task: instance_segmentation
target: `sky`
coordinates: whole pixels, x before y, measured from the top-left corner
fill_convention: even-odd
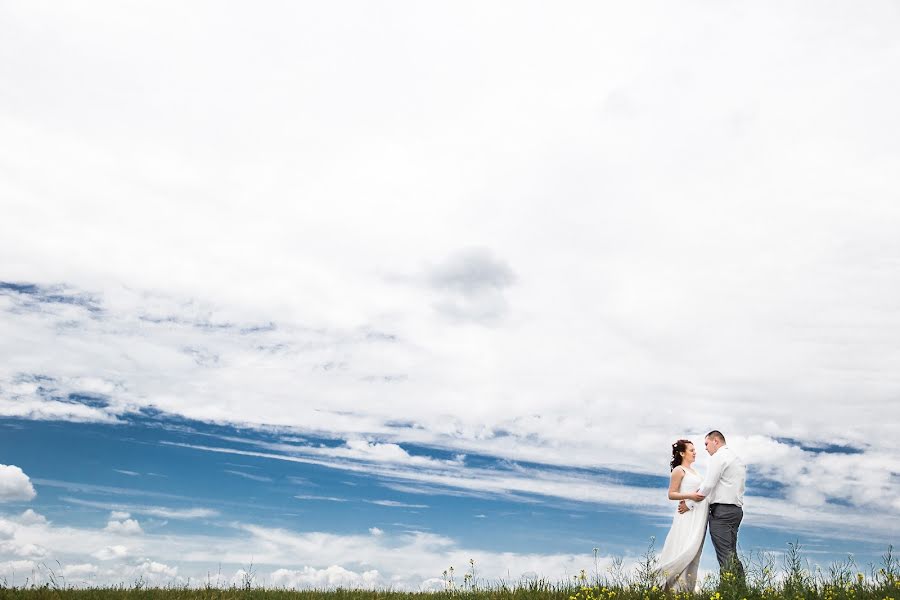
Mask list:
[[[862,566],[875,561],[900,534],[900,111],[900,9],[895,2],[631,2],[627,3],[437,2],[96,2],[81,4],[4,0],[0,9],[0,578],[17,586],[58,574],[73,586],[141,581],[159,585],[254,582],[289,587],[353,586],[433,589],[452,565],[459,581],[474,559],[480,580],[561,579],[640,556],[653,536],[660,548],[675,508],[666,498],[671,442],[719,428],[750,469],[740,550],[780,553],[798,539],[813,562],[824,565],[852,554]],[[716,570],[709,542],[700,567]]]

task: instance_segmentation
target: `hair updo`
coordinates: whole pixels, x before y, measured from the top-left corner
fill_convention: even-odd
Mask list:
[[[683,458],[680,453],[687,451],[687,444],[694,445],[690,440],[680,439],[673,444],[672,445],[672,457],[670,463],[671,470],[674,470],[674,468],[681,465]]]

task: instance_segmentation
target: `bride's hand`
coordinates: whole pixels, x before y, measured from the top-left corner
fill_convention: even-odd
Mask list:
[[[687,494],[687,499],[689,499],[696,502],[700,502],[704,500],[705,496],[699,493],[695,492],[696,493]]]

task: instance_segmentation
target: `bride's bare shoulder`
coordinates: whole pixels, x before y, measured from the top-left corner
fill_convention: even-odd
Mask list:
[[[683,467],[677,466],[672,470],[671,475],[671,480],[674,481],[678,480],[679,481],[684,477],[685,471]]]

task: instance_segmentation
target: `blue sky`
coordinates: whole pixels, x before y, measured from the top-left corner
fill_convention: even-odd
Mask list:
[[[797,538],[823,564],[852,552],[862,564],[874,560],[900,532],[899,282],[900,164],[898,13],[892,2],[818,4],[574,3],[557,7],[524,3],[267,3],[94,2],[89,7],[13,1],[0,5],[0,360],[0,576],[18,582],[56,561],[69,582],[198,582],[212,572],[229,584],[252,562],[260,579],[277,586],[380,585],[417,589],[434,585],[444,569],[476,559],[481,577],[565,576],[619,554],[631,560],[666,530],[673,507],[665,498],[669,447],[720,428],[751,469],[741,547],[779,552]],[[715,568],[709,547],[701,566]]]
[[[3,521],[16,527],[6,578],[31,576],[26,563],[61,559],[65,573],[76,584],[142,577],[156,583],[202,581],[209,570],[226,583],[237,581],[252,562],[261,581],[295,586],[337,584],[427,586],[449,565],[463,570],[471,557],[486,577],[542,575],[557,578],[593,566],[592,548],[601,548],[601,571],[615,555],[633,561],[653,535],[664,540],[672,507],[663,500],[667,479],[662,468],[655,476],[600,468],[572,468],[510,461],[475,455],[461,459],[445,451],[410,445],[403,448],[410,456],[453,463],[453,472],[478,478],[508,479],[505,490],[479,491],[479,486],[423,483],[422,466],[405,467],[402,461],[387,461],[397,470],[385,475],[384,464],[363,455],[341,459],[310,456],[310,451],[347,449],[347,441],[299,435],[295,432],[214,425],[149,411],[126,415],[116,424],[4,419],[1,451],[6,460],[28,472],[36,497],[5,502]],[[813,562],[824,565],[851,552],[862,565],[876,561],[892,540],[890,531],[867,528],[865,536],[833,523],[825,534],[799,517],[794,528],[754,513],[759,502],[782,500],[785,488],[750,471],[747,520],[740,538],[744,552],[769,551],[778,555],[789,541],[800,540]],[[565,483],[576,479],[581,485],[618,486],[625,492],[620,503],[569,498]],[[328,565],[321,554],[332,544],[358,549],[356,556]],[[522,479],[557,481],[543,493],[523,491]],[[644,504],[632,504],[627,497],[630,489],[642,493]],[[815,451],[840,457],[850,450],[831,448]],[[714,571],[714,557],[708,552],[702,566]],[[74,537],[54,548],[51,540]],[[385,546],[395,552],[384,558]],[[269,538],[286,537],[274,545]]]

